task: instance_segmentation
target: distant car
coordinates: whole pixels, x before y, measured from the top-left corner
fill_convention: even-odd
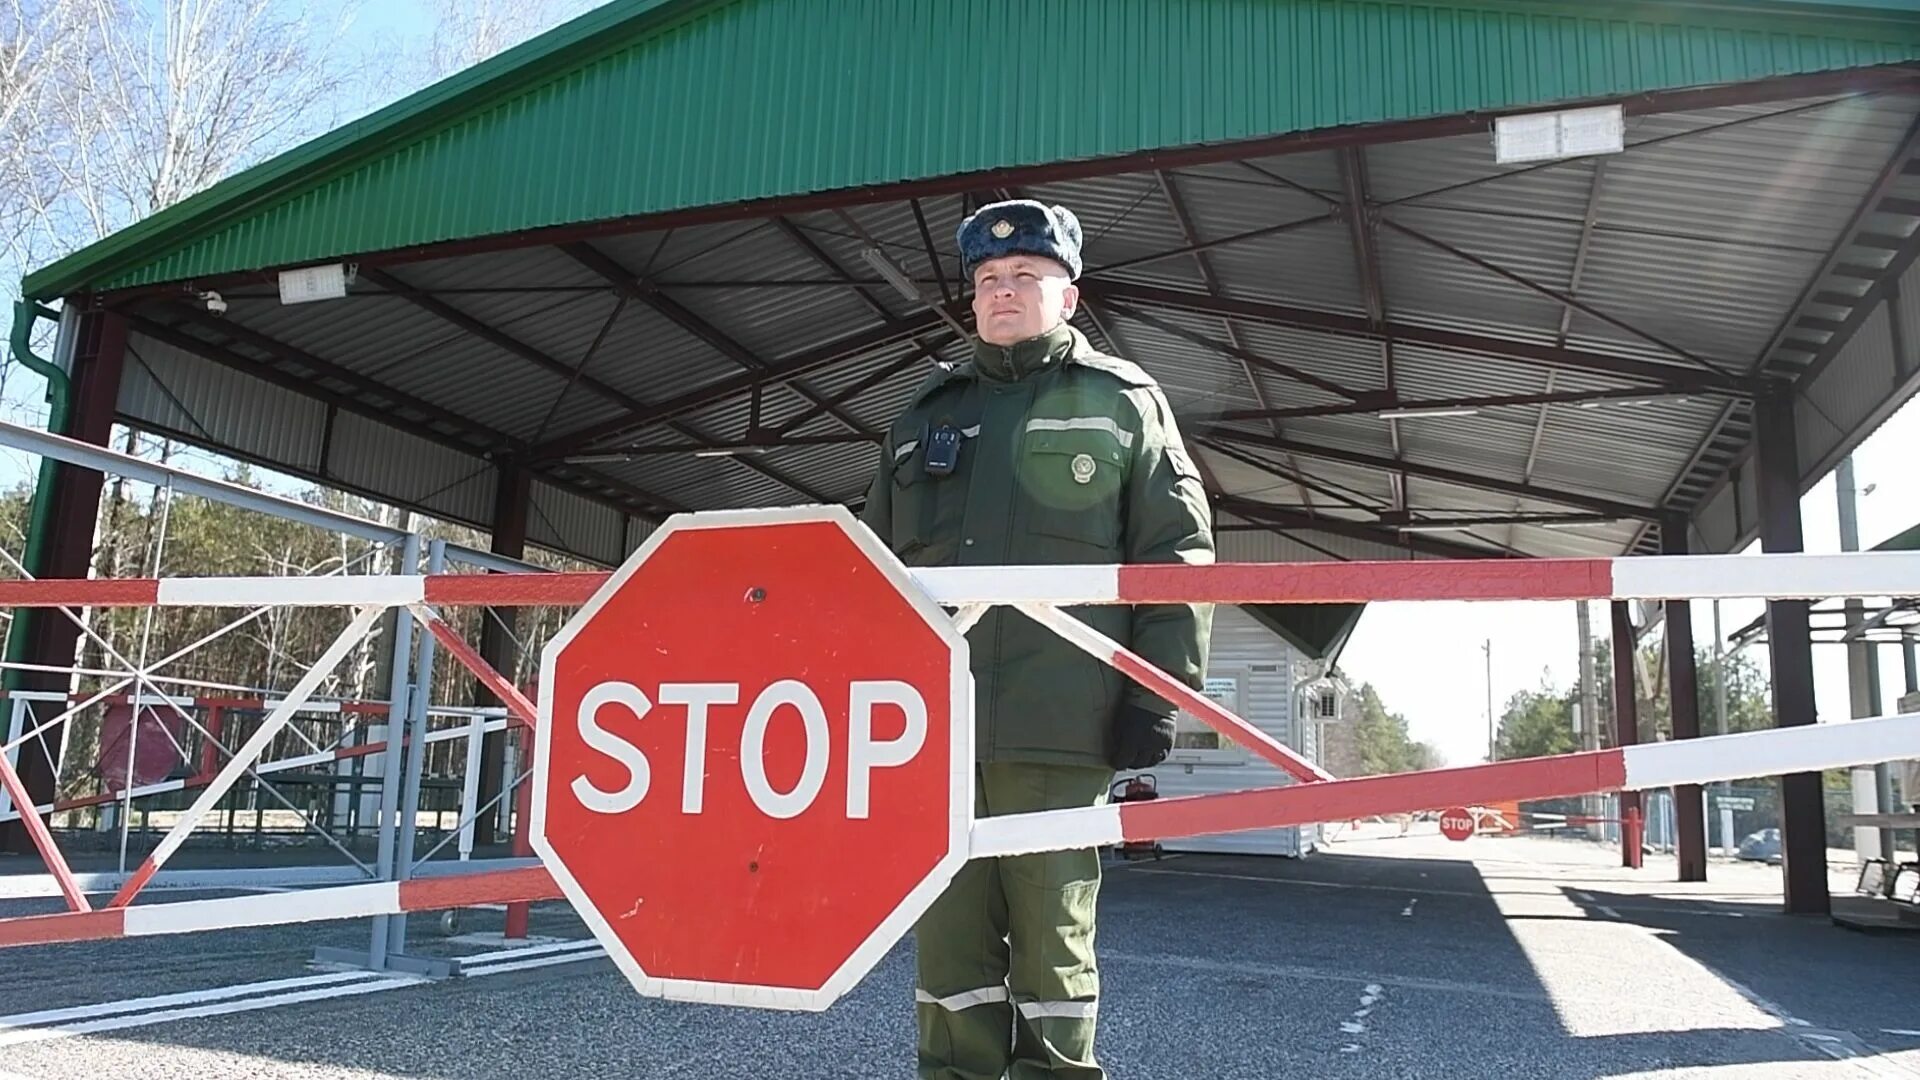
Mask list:
[[[1778,828],[1766,828],[1750,834],[1741,841],[1738,850],[1738,858],[1751,861],[1761,861],[1776,864],[1782,862],[1780,832]]]

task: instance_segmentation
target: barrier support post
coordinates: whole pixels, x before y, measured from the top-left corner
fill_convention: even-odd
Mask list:
[[[525,767],[517,770],[526,777],[517,783],[514,799],[514,820],[512,834],[512,854],[516,857],[528,857],[534,854],[530,841],[532,770],[535,764],[533,731],[532,727],[521,727]],[[526,902],[508,903],[503,937],[510,940],[524,940],[529,934],[530,904]],[[514,783],[515,777],[508,777],[505,782]]]
[[[1610,603],[1613,672],[1614,744],[1622,748],[1639,744],[1636,670],[1635,654],[1637,647],[1628,601],[1615,600]],[[1640,839],[1637,828],[1625,828],[1622,832],[1622,866],[1637,869],[1641,858]],[[1642,802],[1640,792],[1622,791],[1619,796],[1624,818],[1637,823]]]
[[[1642,868],[1643,858],[1643,837],[1644,823],[1638,805],[1630,805],[1625,814],[1625,825],[1623,829],[1624,865],[1628,868],[1637,870]]]
[[[417,646],[418,658],[412,685],[404,745],[405,775],[399,822],[395,866],[395,879],[403,882],[411,879],[415,853],[415,843],[425,762],[428,746],[429,710],[435,659],[436,638],[431,634],[420,634]],[[405,954],[407,942],[407,914],[392,916],[389,960]],[[445,540],[434,539],[429,548],[428,573],[440,574],[445,566]],[[398,612],[399,621],[407,621],[410,613]],[[397,747],[403,744],[399,739],[390,736],[390,742]]]
[[[391,882],[394,878],[397,818],[401,793],[404,726],[409,706],[409,672],[413,659],[413,622],[402,609],[395,609],[388,713],[384,739],[386,748],[382,755],[382,778],[376,830],[377,844],[375,869],[379,880]],[[381,914],[373,919],[367,966],[375,970],[386,969],[393,917]],[[419,572],[421,537],[411,532],[404,542],[399,565],[402,575]]]
[[[484,715],[475,714],[468,726],[459,821],[463,823],[459,830],[458,847],[458,860],[464,862],[471,860],[475,840],[475,829],[486,726]]]

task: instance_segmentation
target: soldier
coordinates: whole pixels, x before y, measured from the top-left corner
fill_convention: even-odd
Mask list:
[[[1017,199],[984,207],[962,222],[957,237],[977,323],[972,360],[934,372],[890,428],[862,518],[909,566],[1213,562],[1210,506],[1163,393],[1153,379],[1131,362],[1097,352],[1069,322],[1078,301],[1082,230],[1064,207]],[[917,926],[919,1076],[941,1080],[1101,1078],[1093,1050],[1099,985],[1094,950],[1100,852],[1084,849],[969,862]],[[1175,708],[1016,611],[991,611],[968,633],[976,688],[976,815],[983,816],[1093,805],[1106,801],[1115,770],[1146,768],[1164,760],[1173,742]],[[1097,606],[1070,612],[1193,687],[1201,686],[1211,619],[1207,605]]]

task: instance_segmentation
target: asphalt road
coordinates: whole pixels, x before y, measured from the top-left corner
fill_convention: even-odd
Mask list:
[[[1615,868],[1610,854],[1572,841],[1477,839],[1463,846],[1417,836],[1349,842],[1303,861],[1194,855],[1111,867],[1102,902],[1100,946],[1106,988],[1098,1051],[1114,1078],[1661,1077],[1920,1077],[1920,938],[1869,936],[1778,913],[1778,868],[1716,864],[1708,885],[1674,886],[1669,862],[1634,873]],[[352,922],[0,952],[0,1078],[561,1077],[660,1079],[912,1076],[912,944],[903,944],[850,996],[819,1016],[666,1004],[638,998],[604,958],[566,944],[481,962],[474,976],[437,982],[317,969],[309,963],[314,945],[365,946],[366,923]],[[449,939],[417,916],[412,940],[420,953],[469,956],[497,950],[476,938]],[[562,904],[537,912],[535,933],[559,940],[586,936]],[[498,929],[497,913],[474,912],[463,931]]]

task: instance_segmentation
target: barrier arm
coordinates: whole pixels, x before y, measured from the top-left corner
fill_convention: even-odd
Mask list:
[[[110,901],[108,908],[124,908],[180,846],[209,810],[217,803],[306,702],[352,647],[368,634],[383,613],[381,605],[360,606],[355,616],[245,743],[239,747],[210,785],[202,792]]]
[[[980,858],[1336,821],[1371,815],[1415,812],[1454,804],[1552,798],[1626,790],[1640,790],[1867,765],[1920,756],[1920,713],[1898,716],[1765,730],[1419,772],[1325,781],[1284,787],[1180,797],[978,819],[972,831],[971,857]]]
[[[983,567],[915,569],[912,576],[935,602],[972,612],[987,604],[1021,606],[1076,643],[1249,746],[1259,742],[1240,718],[1188,694],[1168,676],[1054,607],[1081,604],[1324,602],[1333,600],[1586,599],[1745,597],[1771,599],[1920,594],[1920,552],[1844,555],[1705,556],[1470,562],[1104,567]],[[1399,775],[1307,782],[1281,788],[1190,796],[977,820],[969,852],[974,858],[1303,824],[1480,802],[1565,796],[1814,771],[1920,757],[1920,714],[1704,738]],[[607,577],[593,573],[367,577],[327,581],[269,578],[0,581],[0,606],[358,605],[356,619],[262,727],[264,734],[287,717],[387,606],[403,606],[526,722],[533,723],[533,705],[425,605],[537,606],[583,604]],[[134,894],[271,735],[256,734],[107,909],[0,919],[0,946],[186,932],[557,898],[561,894],[543,868],[528,867],[407,881],[358,884],[276,895],[126,906]]]

